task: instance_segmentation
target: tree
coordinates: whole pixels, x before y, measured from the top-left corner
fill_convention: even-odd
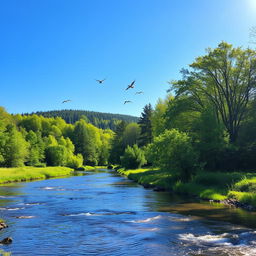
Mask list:
[[[40,163],[44,158],[44,152],[45,146],[41,136],[41,133],[39,132],[36,133],[31,130],[30,130],[26,136],[26,141],[29,142],[29,154],[27,160],[27,164],[33,166],[40,164]]]
[[[125,146],[123,142],[123,135],[127,124],[125,121],[121,121],[117,126],[115,132],[111,145],[110,155],[109,159],[110,163],[115,164],[120,164],[120,157],[124,154]]]
[[[41,118],[40,117],[36,115],[31,115],[33,116],[24,116],[22,120],[20,121],[18,125],[25,128],[28,131],[33,130],[31,131],[37,132],[35,131],[40,131],[42,128]]]
[[[22,135],[17,129],[14,125],[8,125],[6,130],[0,139],[0,144],[1,142],[0,148],[2,153],[0,155],[2,155],[2,161],[4,158],[4,166],[9,167],[16,167],[23,166],[26,159],[28,155],[28,149],[29,145],[28,144]]]
[[[110,154],[111,144],[111,140],[113,139],[114,133],[112,130],[100,130],[101,141],[102,143],[99,152],[99,160],[98,164],[101,165],[106,165],[108,162]]]
[[[200,153],[200,161],[205,163],[205,168],[213,171],[217,169],[218,164],[220,156],[227,145],[224,130],[223,124],[218,122],[215,112],[212,106],[208,106],[208,107],[204,109],[194,124],[194,130],[193,137],[194,143]]]
[[[55,146],[49,146],[46,148],[45,155],[47,165],[52,166],[65,166],[67,158],[67,151],[65,147],[61,145],[57,145]]]
[[[5,128],[7,125],[12,123],[12,121],[11,116],[7,113],[3,107],[0,107],[0,132],[5,130]]]
[[[140,126],[136,123],[129,123],[125,128],[123,134],[123,141],[124,147],[131,146],[138,143],[140,136]]]
[[[153,139],[152,132],[152,126],[151,122],[152,110],[153,112],[151,104],[147,104],[144,108],[140,118],[139,119],[138,123],[141,129],[141,131],[139,141],[139,146],[144,146],[152,142],[152,137]]]
[[[175,129],[167,130],[159,136],[154,138],[153,142],[147,146],[146,151],[146,159],[153,163],[154,166],[164,169],[168,170],[173,173],[179,175],[182,180],[188,180],[196,171],[198,163],[198,154],[195,150],[192,145],[191,139],[185,132],[180,132]]]
[[[146,164],[146,160],[144,154],[144,153],[136,144],[131,147],[129,145],[125,150],[124,154],[121,158],[121,165],[127,169],[134,169],[139,168],[143,165]]]
[[[175,97],[168,95],[165,100],[159,99],[152,113],[151,118],[152,130],[153,136],[157,136],[161,134],[166,128],[166,113],[168,106],[169,102]]]
[[[98,161],[97,156],[97,152],[96,137],[97,139],[96,133],[93,129],[93,125],[88,124],[83,120],[79,120],[81,121],[76,122],[74,130],[73,140],[75,147],[75,152],[78,153],[82,154],[84,161],[85,164],[92,165],[97,165]]]
[[[192,97],[197,104],[203,106],[206,100],[210,102],[214,107],[219,119],[222,121],[229,135],[229,139],[231,143],[235,143],[237,139],[239,130],[247,108],[249,100],[255,96],[256,78],[256,52],[249,49],[243,50],[240,48],[233,48],[232,45],[223,42],[218,45],[217,49],[208,49],[207,55],[197,58],[195,62],[190,65],[193,71],[184,70],[182,71],[183,79],[172,83],[170,90],[175,90],[177,97],[184,95],[188,95]]]

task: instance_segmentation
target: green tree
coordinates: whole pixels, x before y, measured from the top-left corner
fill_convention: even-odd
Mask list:
[[[141,132],[140,126],[136,123],[129,123],[125,128],[123,134],[122,139],[123,137],[122,142],[124,146],[125,147],[129,145],[129,146],[133,146],[133,145],[138,143],[140,136],[140,130]]]
[[[115,132],[115,134],[112,140],[111,145],[110,155],[109,159],[110,163],[115,164],[120,164],[120,157],[124,154],[125,146],[123,142],[123,135],[127,124],[125,121],[121,121],[117,126]]]
[[[24,128],[28,131],[32,130],[32,131],[36,132],[41,130],[42,129],[41,118],[39,116],[35,115],[30,115],[32,116],[24,116],[20,122],[19,121],[18,125]]]
[[[127,169],[135,169],[139,168],[143,165],[146,164],[146,161],[144,153],[142,149],[138,148],[138,147],[136,144],[131,147],[129,145],[125,150],[124,154],[121,158],[121,165]]]
[[[152,134],[152,127],[151,118],[153,110],[151,104],[147,104],[144,108],[140,118],[139,119],[138,123],[141,129],[139,141],[139,146],[144,146],[152,142],[153,135]]]
[[[110,155],[111,143],[112,138],[113,140],[114,132],[110,130],[100,130],[101,141],[102,143],[99,152],[99,160],[98,164],[101,165],[105,165],[109,162],[108,161]]]
[[[33,166],[40,164],[40,162],[44,160],[44,150],[45,148],[44,143],[41,136],[41,133],[39,132],[36,133],[31,130],[30,130],[26,136],[26,141],[29,142],[29,154],[27,160],[27,164]]]
[[[173,173],[179,175],[182,180],[188,180],[195,172],[198,165],[198,155],[192,145],[191,139],[186,133],[180,132],[175,129],[167,130],[159,136],[154,138],[153,142],[147,146],[146,151],[146,159],[153,163],[154,166],[164,169],[168,170]]]
[[[194,134],[194,139],[197,149],[200,153],[200,161],[205,163],[205,167],[209,170],[216,170],[219,160],[220,156],[222,152],[225,148],[227,144],[224,131],[224,127],[222,123],[218,122],[214,109],[210,106],[204,110],[196,121],[194,126],[195,130],[193,136]]]
[[[65,147],[60,145],[55,145],[57,146],[48,146],[46,149],[45,153],[45,157],[47,165],[52,166],[64,166],[66,165],[67,157],[67,151]]]
[[[203,105],[206,99],[214,107],[219,118],[223,123],[229,135],[229,139],[231,143],[235,143],[237,140],[240,127],[250,100],[254,96],[256,81],[256,52],[249,49],[243,50],[240,48],[233,48],[232,45],[223,42],[215,49],[208,49],[207,55],[197,58],[195,62],[190,65],[192,71],[183,70],[183,80],[175,81],[170,89],[176,91],[177,98],[183,95],[190,95],[198,105]]]
[[[95,143],[96,141],[95,137],[96,139],[95,133],[92,129],[91,125],[86,123],[84,120],[79,120],[81,121],[76,122],[74,130],[73,140],[75,147],[75,152],[78,153],[82,154],[84,160],[84,164],[93,165],[97,165],[98,161],[97,156],[97,147]]]
[[[29,145],[28,144],[22,135],[16,128],[14,125],[8,125],[6,130],[0,139],[2,160],[4,159],[4,166],[9,167],[16,167],[23,166],[26,159],[28,155],[28,149]]]
[[[169,102],[174,98],[172,96],[168,95],[165,100],[159,99],[152,113],[151,118],[152,130],[153,136],[157,136],[161,134],[166,128],[166,113],[168,106]]]

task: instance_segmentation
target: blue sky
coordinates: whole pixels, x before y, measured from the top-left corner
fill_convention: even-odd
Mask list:
[[[202,55],[207,47],[215,47],[223,40],[238,46],[249,47],[249,32],[251,27],[256,25],[256,0],[2,0],[0,11],[0,84],[1,88],[0,99],[0,105],[5,107],[8,112],[17,113],[62,109],[79,109],[135,115],[139,116],[145,104],[150,103],[154,106],[159,98],[165,97],[168,86],[167,81],[180,78],[180,70],[190,64],[198,56]],[[128,84],[136,78],[136,88],[124,91]],[[106,82],[102,85],[96,83],[95,79],[107,78]],[[144,95],[134,95],[136,91],[144,91]],[[67,98],[73,100],[65,104],[60,103]],[[134,103],[123,105],[124,100],[130,100]]]

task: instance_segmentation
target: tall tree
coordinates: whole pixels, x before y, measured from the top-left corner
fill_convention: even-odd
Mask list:
[[[123,142],[123,135],[127,124],[125,121],[121,121],[117,126],[115,130],[115,134],[111,144],[110,156],[109,161],[114,164],[120,164],[120,158],[123,154],[125,150],[125,146]]]
[[[138,143],[140,136],[140,126],[136,123],[129,123],[125,128],[124,132],[123,133],[123,143],[126,149],[127,145],[132,146],[135,144],[139,144]]]
[[[29,145],[21,134],[14,125],[8,125],[6,130],[4,133],[2,138],[0,138],[1,145],[0,146],[2,153],[1,152],[2,157],[4,160],[4,165],[7,167],[16,167],[23,166],[25,162],[29,152],[28,151],[28,147]]]
[[[75,147],[75,152],[78,153],[82,154],[84,161],[85,164],[94,165],[96,165],[98,161],[97,156],[97,148],[95,132],[92,129],[91,125],[86,123],[84,120],[79,120],[81,121],[76,122],[74,130],[73,140]]]
[[[250,49],[243,50],[240,48],[233,48],[232,45],[223,42],[218,45],[217,49],[208,49],[207,55],[198,58],[190,66],[192,70],[183,70],[183,79],[172,83],[170,90],[175,90],[177,97],[184,95],[190,95],[198,105],[204,105],[205,100],[210,101],[214,108],[219,118],[223,123],[229,135],[229,139],[231,143],[236,142],[239,130],[247,108],[249,100],[255,97],[256,81],[256,52]]]
[[[152,132],[152,127],[151,118],[153,110],[151,104],[147,104],[143,109],[143,113],[142,111],[141,116],[139,119],[138,123],[141,129],[141,131],[139,141],[139,146],[144,146],[152,142],[152,137],[153,139]]]

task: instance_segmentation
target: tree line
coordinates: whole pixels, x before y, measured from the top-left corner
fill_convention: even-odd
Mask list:
[[[25,165],[34,166],[67,166],[73,168],[77,168],[83,165],[103,165],[107,164],[109,156],[109,152],[111,145],[111,140],[113,136],[113,131],[108,129],[100,129],[89,123],[87,119],[81,119],[73,124],[68,124],[61,117],[49,118],[37,115],[11,115],[6,112],[3,107],[0,107],[0,167],[16,167]]]
[[[129,146],[125,148],[125,125],[120,123],[114,137],[111,157],[110,161],[122,164],[127,168],[137,168],[145,164],[163,168],[174,172],[182,179],[190,179],[197,170],[223,171],[255,171],[256,160],[256,52],[251,49],[236,48],[225,42],[221,42],[216,49],[207,49],[206,54],[197,58],[188,68],[181,71],[182,79],[170,82],[170,86],[165,99],[160,99],[153,110],[149,104],[144,109],[138,123],[140,131],[134,139],[129,141]]]
[[[145,106],[139,119],[134,122],[119,121],[113,131],[109,129],[100,129],[89,122],[88,117],[82,114],[78,120],[71,124],[59,117],[44,117],[40,115],[10,115],[1,107],[0,112],[0,165],[8,167],[12,166],[29,165],[37,166],[44,165],[64,165],[76,168],[84,164],[93,165],[117,164],[129,168],[137,168],[147,165],[169,170],[182,179],[189,180],[198,170],[221,171],[255,171],[256,159],[256,51],[249,49],[236,48],[227,43],[221,42],[216,49],[208,49],[205,55],[197,58],[188,68],[181,71],[182,79],[170,82],[170,87],[165,98],[159,99],[154,109],[149,103]]]
[[[128,115],[116,114],[108,113],[104,113],[92,111],[76,110],[57,110],[53,111],[48,111],[44,112],[40,111],[33,113],[30,114],[26,113],[22,115],[32,115],[34,114],[46,117],[60,117],[66,121],[68,123],[73,124],[78,121],[82,118],[84,119],[86,118],[88,122],[99,128],[104,129],[108,129],[115,130],[117,125],[120,121],[124,121],[129,123],[138,121],[138,117],[136,117]]]

